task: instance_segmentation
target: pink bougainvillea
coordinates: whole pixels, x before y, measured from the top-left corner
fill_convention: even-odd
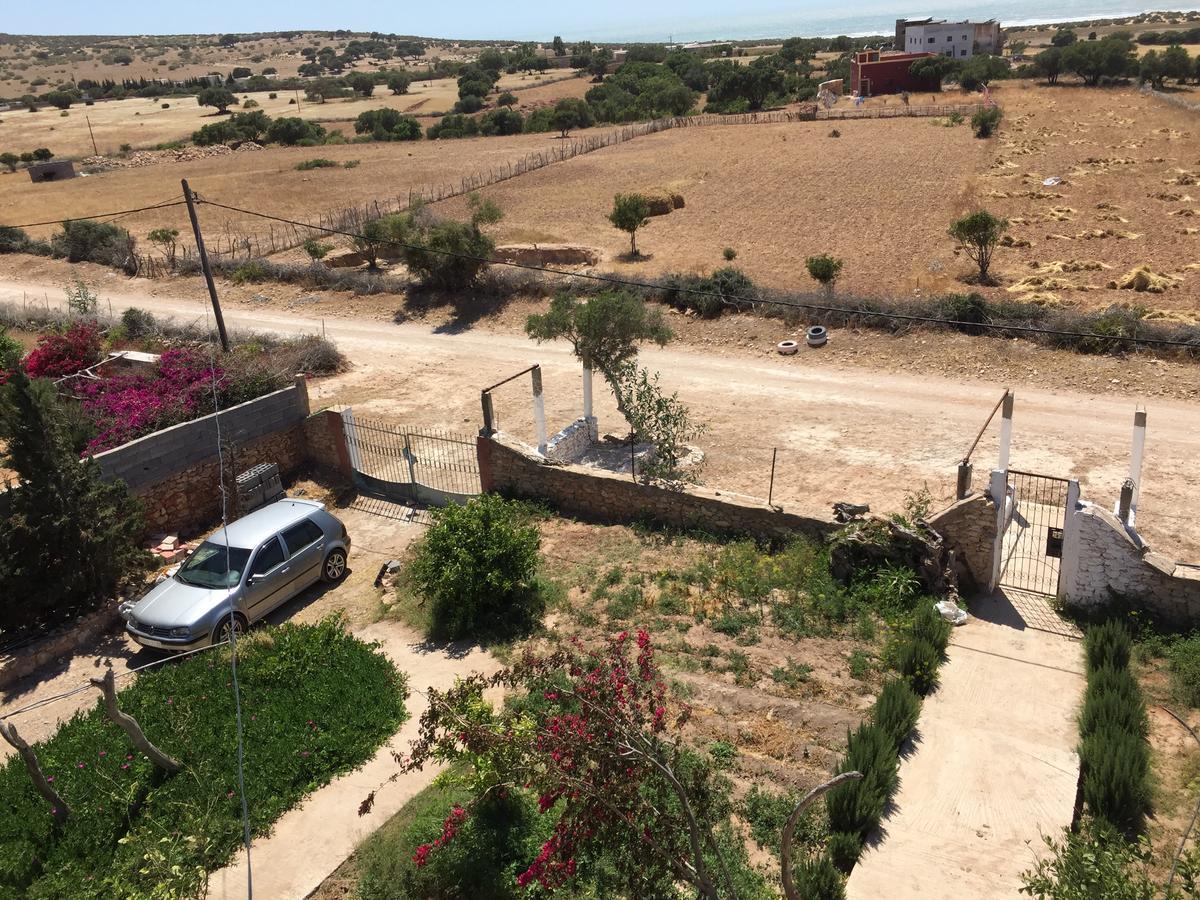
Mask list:
[[[24,362],[25,371],[32,378],[58,378],[76,373],[100,361],[101,337],[98,323],[80,321],[72,323],[64,332],[51,332],[40,336],[36,346],[27,356]]]
[[[220,393],[228,383],[223,369],[215,368],[206,356],[192,349],[177,349],[164,352],[154,374],[121,375],[101,381],[82,382],[74,387],[84,401],[84,407],[95,421],[99,433],[85,448],[88,455],[101,452],[161,428],[211,412],[214,377]]]

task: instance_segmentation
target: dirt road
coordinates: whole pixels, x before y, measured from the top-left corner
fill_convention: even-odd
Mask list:
[[[1005,386],[986,377],[953,379],[872,368],[867,361],[817,366],[807,350],[791,358],[727,349],[717,353],[674,345],[642,352],[643,363],[662,372],[662,383],[685,401],[708,430],[698,441],[708,456],[703,478],[710,486],[766,497],[774,448],[779,448],[773,500],[803,511],[824,514],[834,501],[870,502],[877,512],[898,509],[906,496],[928,486],[937,504],[952,497],[956,466]],[[314,318],[303,307],[283,311],[264,304],[227,307],[229,327],[294,334],[327,332],[354,364],[349,373],[312,385],[314,405],[351,404],[360,417],[443,427],[472,435],[480,425],[479,389],[536,362],[542,363],[551,432],[580,413],[580,371],[565,344],[536,345],[514,331],[492,331],[484,322],[460,331],[412,321],[397,325],[380,318]],[[1130,431],[1137,395],[1101,395],[1043,386],[1017,389],[1012,467],[1081,480],[1084,499],[1112,507],[1127,471]],[[1186,561],[1200,559],[1200,519],[1185,513],[1200,504],[1200,482],[1190,468],[1200,427],[1200,408],[1195,403],[1152,396],[1145,401],[1150,421],[1138,524],[1153,548]],[[100,289],[116,312],[132,304],[189,321],[206,316],[206,304],[128,282]],[[496,392],[495,402],[501,428],[529,441],[534,437],[528,380],[515,381]],[[11,278],[0,281],[0,301],[21,302],[22,294],[62,293],[57,284],[27,283]],[[997,431],[994,423],[975,452],[976,486],[983,486],[996,457]],[[597,385],[597,411],[602,431],[624,427],[607,392]],[[389,302],[381,297],[377,317]],[[1076,357],[1081,367],[1094,362]]]

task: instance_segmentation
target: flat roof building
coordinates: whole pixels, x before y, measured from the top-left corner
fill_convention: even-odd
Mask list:
[[[901,19],[896,21],[895,50],[907,53],[927,52],[959,59],[968,58],[978,53],[999,54],[1003,43],[1003,35],[998,21],[974,22],[968,21],[952,22],[928,18],[916,20]]]

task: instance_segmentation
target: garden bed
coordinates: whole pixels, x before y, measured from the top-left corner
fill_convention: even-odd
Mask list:
[[[42,767],[73,812],[61,826],[34,789],[21,761],[13,757],[0,772],[0,794],[6,814],[0,822],[0,898],[39,897],[191,896],[202,893],[207,874],[229,862],[240,845],[242,829],[236,762],[237,746],[229,650],[218,649],[147,672],[119,694],[121,708],[135,717],[152,741],[183,764],[183,771],[163,779],[98,708],[74,718],[36,748]],[[252,835],[266,834],[280,815],[338,774],[360,766],[405,721],[405,677],[379,652],[348,634],[337,619],[329,619],[313,626],[284,625],[247,637],[239,647],[238,670],[244,730],[246,800]]]

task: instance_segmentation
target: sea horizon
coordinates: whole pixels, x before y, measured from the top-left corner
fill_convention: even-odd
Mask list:
[[[654,42],[674,43],[729,40],[769,40],[795,36],[816,37],[892,35],[897,18],[931,18],[955,21],[997,19],[1003,27],[1031,27],[1040,25],[1126,18],[1154,12],[1188,13],[1200,10],[1200,5],[1164,11],[1161,6],[1132,7],[1128,0],[1069,0],[1056,7],[1060,12],[1046,12],[1046,5],[1035,0],[998,0],[994,2],[949,2],[938,0],[930,5],[909,9],[878,2],[856,7],[853,15],[831,14],[823,7],[811,13],[799,10],[789,14],[770,13],[758,15],[751,12],[717,19],[663,21],[618,29],[600,26],[590,31],[563,37],[566,41],[591,40],[617,43]],[[541,36],[519,35],[517,39],[537,39]]]

